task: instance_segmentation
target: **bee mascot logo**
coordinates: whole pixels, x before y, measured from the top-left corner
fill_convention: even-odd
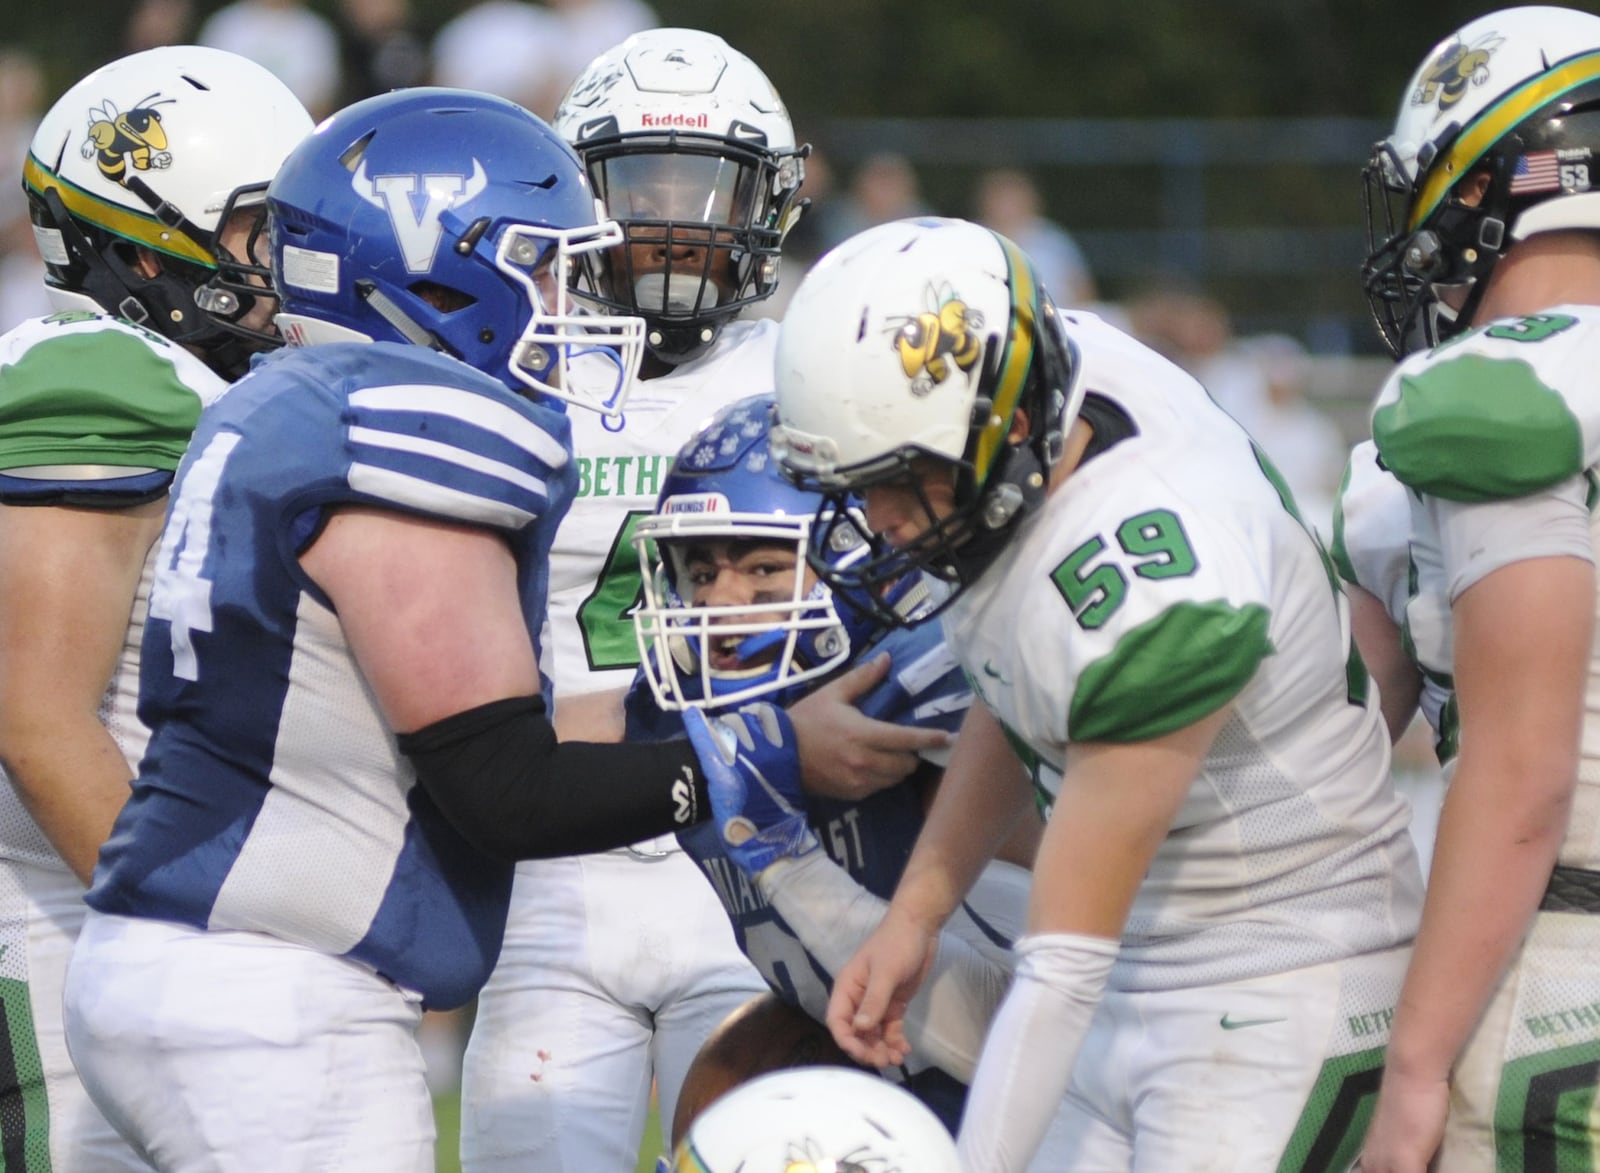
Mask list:
[[[1412,105],[1429,105],[1436,102],[1441,112],[1448,110],[1465,96],[1470,86],[1481,85],[1488,81],[1490,58],[1505,40],[1499,34],[1489,33],[1469,46],[1455,39],[1443,47],[1435,58],[1423,68],[1411,100]]]
[[[160,170],[170,166],[172,159],[158,106],[174,103],[175,99],[161,99],[159,92],[141,99],[125,112],[119,112],[114,102],[108,99],[89,112],[87,138],[80,149],[83,158],[95,158],[100,174],[122,186],[128,186],[130,162],[134,171]]]
[[[919,397],[925,396],[950,375],[952,365],[964,372],[970,372],[982,356],[982,343],[974,331],[982,328],[985,319],[980,311],[971,308],[949,288],[928,290],[927,308],[918,314],[902,316],[893,332],[892,344],[900,359],[903,371],[910,380],[912,393]]]

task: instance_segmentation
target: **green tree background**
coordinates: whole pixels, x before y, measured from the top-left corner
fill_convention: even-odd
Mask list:
[[[1151,281],[1175,273],[1221,296],[1241,330],[1287,330],[1320,349],[1375,352],[1355,274],[1362,252],[1359,172],[1368,148],[1394,114],[1406,79],[1434,44],[1460,24],[1503,5],[1462,0],[1407,5],[1369,0],[1144,0],[1137,4],[1088,4],[1051,0],[651,0],[662,21],[717,31],[760,63],[783,93],[801,137],[824,147],[842,175],[871,148],[905,149],[907,136],[921,145],[909,152],[932,210],[964,216],[979,170],[1003,161],[1028,166],[1044,191],[1048,213],[1078,235],[1109,298],[1126,298]],[[71,0],[60,6],[8,0],[5,38],[37,53],[46,64],[52,93],[116,54],[130,0]],[[1160,145],[1133,160],[1080,154],[1061,136],[1059,120],[1149,120],[1160,129]],[[1174,251],[1172,230],[1238,230],[1244,237],[1228,260],[1194,247]],[[1190,138],[1194,120],[1241,120],[1232,150],[1218,156]],[[411,0],[414,23],[426,38],[469,0]],[[1131,236],[1155,236],[1168,230],[1156,256],[1129,249]],[[1310,141],[1286,142],[1268,120],[1327,119],[1286,128]],[[933,140],[913,135],[928,120],[987,120],[948,123]],[[1097,125],[1102,146],[1127,128],[1116,121]],[[224,0],[196,0],[197,23]],[[339,0],[310,0],[310,7],[334,16]],[[1600,1],[1572,6],[1600,12]]]

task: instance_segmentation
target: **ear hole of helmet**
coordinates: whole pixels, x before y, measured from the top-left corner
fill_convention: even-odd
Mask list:
[[[416,282],[408,286],[409,291],[441,313],[451,314],[469,308],[478,302],[476,298],[466,292],[438,282],[425,280]]]

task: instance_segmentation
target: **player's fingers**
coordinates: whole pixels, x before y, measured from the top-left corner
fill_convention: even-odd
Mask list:
[[[906,999],[897,998],[891,1006],[882,1028],[882,1036],[883,1044],[889,1055],[889,1064],[896,1065],[902,1063],[909,1056],[911,1049],[910,1043],[905,1033],[905,1017],[909,1004]]]
[[[868,692],[886,677],[890,666],[890,656],[885,653],[879,653],[868,658],[818,691],[829,693],[846,702],[853,702]]]
[[[855,737],[860,744],[870,749],[890,753],[915,753],[947,747],[954,739],[954,735],[945,730],[929,726],[907,725],[882,721],[861,715],[856,723]]]
[[[837,972],[825,1014],[825,1022],[837,1037],[848,1033],[858,1003],[861,986],[858,968],[853,960]]]
[[[851,1021],[851,1028],[860,1036],[881,1033],[884,1019],[896,992],[894,980],[880,967],[869,970],[856,998],[856,1009]]]

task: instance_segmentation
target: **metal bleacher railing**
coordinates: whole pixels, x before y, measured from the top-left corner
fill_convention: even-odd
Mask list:
[[[1087,219],[1067,224],[1103,285],[1129,287],[1147,274],[1179,274],[1207,286],[1231,290],[1227,300],[1240,326],[1290,330],[1315,354],[1309,390],[1353,434],[1364,430],[1364,410],[1388,363],[1377,354],[1354,274],[1366,247],[1359,200],[1359,171],[1386,127],[1376,120],[1356,118],[1118,119],[857,118],[836,120],[819,129],[831,157],[845,167],[886,149],[902,155],[925,177],[1011,165],[1080,189],[1073,204],[1090,209]],[[1113,196],[1094,206],[1095,176],[1133,176],[1144,197],[1125,209]],[[1279,184],[1273,195],[1261,196],[1267,182]]]

